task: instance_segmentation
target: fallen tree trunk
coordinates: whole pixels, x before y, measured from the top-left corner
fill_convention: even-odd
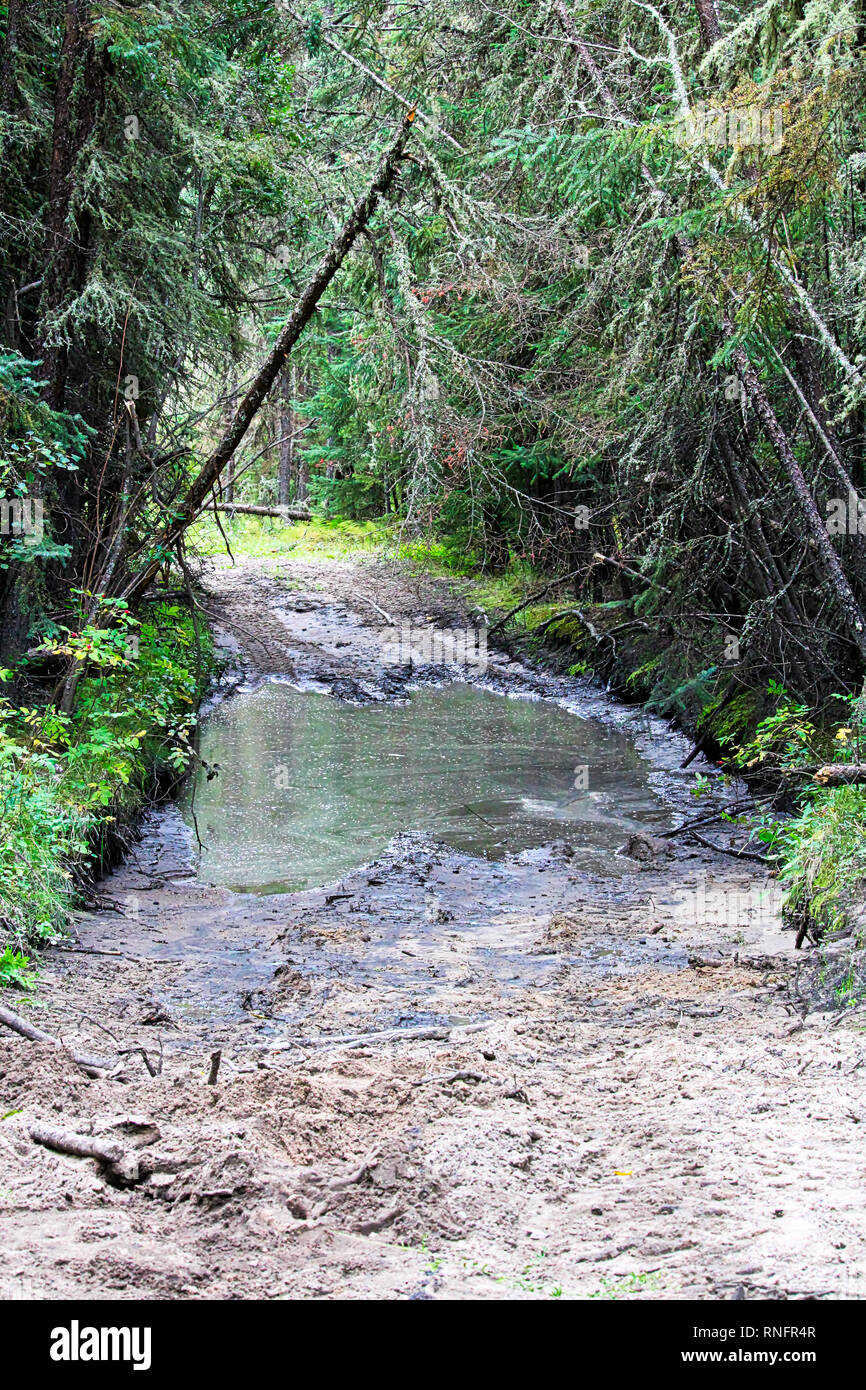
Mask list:
[[[810,778],[819,785],[830,789],[847,786],[857,786],[866,785],[866,764],[854,763],[850,764],[829,764],[821,766],[809,765],[776,770],[778,775],[785,778]]]
[[[334,239],[237,409],[229,426],[173,513],[172,519],[155,539],[163,558],[154,558],[125,585],[121,594],[131,606],[140,598],[164,562],[166,552],[172,552],[187,529],[201,512],[221,473],[233,456],[289,357],[291,350],[315,312],[321,298],[358,236],[366,227],[382,194],[390,187],[398,171],[415,118],[413,107],[401,123],[398,134],[384,157],[367,191],[356,203],[344,225]]]
[[[813,780],[823,787],[832,788],[847,786],[861,786],[866,785],[866,764],[829,764],[818,768],[813,775]]]
[[[279,518],[287,520],[312,521],[312,514],[306,510],[287,507],[271,507],[231,502],[216,503],[214,510],[230,514],[238,513]]]
[[[124,1150],[121,1145],[113,1141],[101,1139],[88,1135],[71,1134],[56,1127],[39,1123],[34,1123],[29,1126],[30,1137],[37,1143],[58,1152],[66,1153],[72,1156],[90,1158],[94,1159],[105,1165],[114,1165],[124,1157]]]

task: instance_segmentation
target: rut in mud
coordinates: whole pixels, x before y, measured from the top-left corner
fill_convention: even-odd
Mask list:
[[[101,885],[101,908],[81,916],[75,942],[47,954],[38,1024],[83,1051],[144,1048],[128,1054],[115,1077],[90,1079],[53,1046],[4,1035],[0,1061],[0,1133],[0,1292],[4,1297],[708,1297],[857,1297],[866,1286],[861,1035],[847,1022],[800,1009],[791,933],[782,933],[761,867],[671,841],[668,855],[639,838],[625,857],[603,833],[551,838],[549,821],[528,848],[490,852],[495,832],[441,834],[432,797],[430,825],[382,826],[383,845],[338,866],[333,880],[269,894],[237,888],[298,887],[288,838],[274,865],[252,863],[256,840],[239,837],[236,866],[224,853],[233,823],[210,825],[222,845],[217,887],[198,858],[188,804],[151,814],[131,858]],[[345,739],[407,693],[407,675],[382,661],[383,621],[465,623],[459,592],[395,565],[245,563],[212,567],[205,581],[231,663],[213,725],[274,676],[290,682]],[[603,823],[658,831],[690,812],[684,740],[576,683],[559,681],[492,652],[483,679],[491,698],[538,696],[557,703],[562,719],[593,721],[630,754]],[[33,1143],[30,1123],[115,1139],[135,1160],[135,1180]],[[196,813],[200,825],[241,794],[241,736]],[[300,788],[288,777],[283,796],[320,796],[305,762]],[[214,1085],[208,1080],[215,1051],[222,1053]],[[275,766],[290,756],[265,743]]]

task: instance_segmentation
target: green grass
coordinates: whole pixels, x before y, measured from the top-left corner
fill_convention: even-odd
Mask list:
[[[856,908],[866,897],[866,787],[825,788],[806,775],[796,776],[789,783],[795,811],[782,820],[769,810],[757,819],[756,839],[763,842],[777,859],[779,879],[784,889],[784,913],[796,927],[806,926],[825,936],[848,931]],[[775,777],[830,763],[862,764],[866,759],[866,704],[862,696],[834,695],[832,708],[821,715],[793,699],[779,684],[771,680],[767,691],[776,709],[758,724],[751,739],[737,750],[733,765],[746,772],[769,770]],[[840,961],[833,966],[838,1002],[852,1002],[866,987],[861,964],[847,980]],[[861,947],[858,928],[852,944],[856,952]]]
[[[282,557],[300,560],[328,558],[339,559],[360,553],[372,554],[396,548],[392,528],[387,521],[361,521],[317,519],[285,525],[276,518],[261,518],[240,514],[230,517],[224,514],[220,519],[233,553],[258,558]],[[214,520],[207,516],[191,530],[191,542],[201,554],[211,556],[225,553],[225,540]]]
[[[643,1273],[633,1273],[619,1279],[611,1278],[602,1278],[599,1288],[586,1296],[590,1299],[600,1299],[615,1300],[628,1297],[633,1294],[643,1291],[657,1291],[660,1287],[660,1275],[651,1271]]]

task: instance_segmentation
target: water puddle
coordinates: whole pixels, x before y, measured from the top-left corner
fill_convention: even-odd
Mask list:
[[[214,885],[252,893],[294,892],[330,883],[379,855],[400,831],[421,831],[461,852],[496,861],[563,839],[574,850],[574,867],[601,869],[630,832],[666,827],[670,815],[649,782],[650,768],[625,733],[593,719],[581,719],[549,701],[509,698],[475,686],[460,684],[416,690],[406,702],[353,706],[271,681],[219,705],[202,727],[200,751],[205,763],[220,770],[210,781],[201,769],[180,805],[188,825],[195,819],[202,844],[199,878]]]

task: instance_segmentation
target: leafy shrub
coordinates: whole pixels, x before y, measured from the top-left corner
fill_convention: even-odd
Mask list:
[[[114,821],[131,816],[141,801],[149,779],[165,769],[179,776],[193,757],[190,734],[213,657],[209,635],[201,628],[197,639],[189,613],[177,606],[161,603],[138,625],[120,604],[102,605],[103,622],[110,615],[113,624],[68,630],[46,646],[64,655],[84,657],[88,663],[72,717],[53,708],[17,707],[0,698],[0,931],[6,947],[0,958],[0,983],[20,983],[27,964],[21,949],[53,939],[66,925],[75,894],[74,867],[94,855]],[[13,672],[2,671],[0,677],[8,681]]]

